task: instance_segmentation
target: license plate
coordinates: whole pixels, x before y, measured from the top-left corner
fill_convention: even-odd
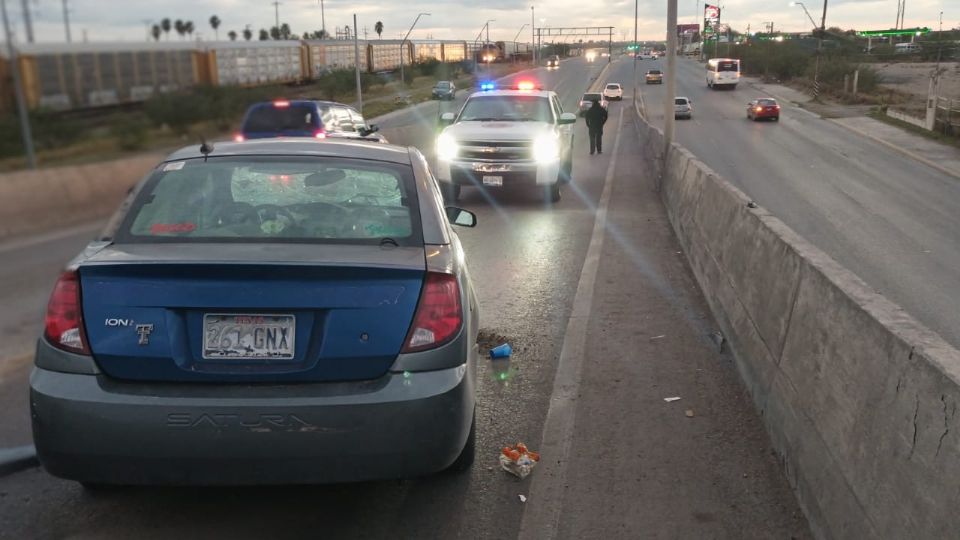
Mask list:
[[[492,176],[484,175],[482,180],[484,185],[491,186],[502,186],[503,182],[503,176]]]
[[[205,314],[203,322],[203,358],[225,360],[237,359],[250,360],[290,360],[294,358],[295,327],[295,315],[235,314]]]

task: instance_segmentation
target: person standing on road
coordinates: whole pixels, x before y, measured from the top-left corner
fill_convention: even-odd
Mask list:
[[[601,105],[599,100],[594,100],[591,107],[585,114],[585,118],[589,133],[590,145],[590,155],[595,153],[602,154],[602,142],[603,128],[608,116],[607,110]]]

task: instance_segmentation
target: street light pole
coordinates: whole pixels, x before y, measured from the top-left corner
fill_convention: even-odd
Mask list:
[[[403,52],[404,44],[412,31],[421,17],[424,15],[430,16],[430,13],[419,13],[408,31],[404,37],[401,41],[400,48],[400,63],[401,83],[402,87],[405,83],[404,65]]]
[[[794,2],[790,2],[789,6],[799,6],[801,7],[815,29],[817,28],[817,24],[812,17],[805,6],[803,2],[795,1]]]
[[[533,51],[532,54],[532,62],[535,67],[538,61],[537,57],[538,55],[538,51],[536,45],[536,39],[535,16],[535,8],[531,4],[531,47]]]
[[[36,161],[28,114],[22,88],[19,60],[13,45],[6,5],[6,0],[0,0],[0,8],[2,15],[8,55],[14,86],[17,109],[19,117],[22,139],[28,166],[32,169],[36,169]]]
[[[667,27],[667,67],[666,71],[667,87],[665,92],[663,109],[664,113],[664,137],[665,141],[664,158],[668,156],[674,133],[675,117],[673,113],[676,90],[676,52],[677,36],[676,32],[677,20],[677,0],[668,0]]]
[[[638,97],[639,91],[638,78],[636,49],[634,49],[633,64],[633,99],[635,107]],[[632,45],[636,46],[638,38],[638,4],[639,0],[635,0],[634,40]]]
[[[321,15],[322,33],[322,37],[325,38],[327,37],[326,33],[325,22],[325,13],[324,4],[323,0],[319,0],[319,4],[321,8]]]
[[[66,42],[71,44],[71,35],[69,15],[68,0],[62,0],[62,7],[65,30]]]
[[[25,29],[26,37],[28,43],[34,43],[34,37],[31,13],[29,5],[27,0],[21,0]]]

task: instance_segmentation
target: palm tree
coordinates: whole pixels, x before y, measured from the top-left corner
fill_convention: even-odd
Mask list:
[[[194,32],[195,31],[194,24],[192,21],[187,21],[184,25],[184,29],[185,33],[189,35],[192,40],[193,31]]]
[[[259,40],[264,41],[268,40],[270,39],[270,35],[267,30],[263,29],[260,29],[259,34]]]
[[[377,21],[374,28],[376,33],[378,34],[378,38],[382,38],[382,33],[384,29],[384,25],[381,21]]]
[[[169,18],[164,18],[161,22],[161,28],[164,33],[166,36],[167,40],[169,40],[169,33],[171,29],[171,22]]]
[[[160,36],[162,32],[162,30],[160,26],[156,24],[154,24],[151,28],[151,34],[155,41],[159,41]]]
[[[228,38],[232,41],[236,41],[238,35],[236,31],[232,30],[228,32]]]
[[[243,36],[246,41],[250,41],[252,39],[253,33],[249,28],[245,28],[243,31]]]
[[[181,39],[183,39],[185,32],[185,26],[183,21],[179,19],[175,21],[173,26],[175,31],[180,35]]]
[[[290,39],[292,34],[291,29],[287,23],[282,23],[279,30],[280,36],[283,39]]]
[[[221,24],[221,21],[218,16],[212,15],[209,20],[210,26],[214,29],[215,33],[215,40],[219,41],[218,29]]]

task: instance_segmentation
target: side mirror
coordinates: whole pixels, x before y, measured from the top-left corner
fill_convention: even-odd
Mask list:
[[[379,126],[372,124],[361,129],[359,133],[362,137],[366,137],[375,133],[379,131]]]
[[[574,124],[576,121],[576,115],[572,113],[562,113],[559,118],[559,122],[558,123],[562,125],[567,124]]]
[[[467,210],[452,206],[447,206],[445,209],[448,219],[452,224],[470,228],[475,227],[477,223],[477,219],[475,214]]]
[[[451,112],[447,112],[440,115],[440,123],[444,124],[448,124],[448,125],[453,123],[455,119],[455,114]]]

